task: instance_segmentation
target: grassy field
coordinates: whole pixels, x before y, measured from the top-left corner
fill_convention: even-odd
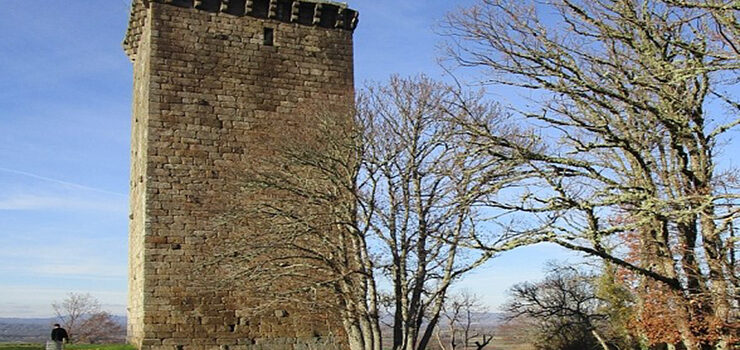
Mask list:
[[[135,347],[125,344],[71,344],[69,345],[65,345],[64,349],[67,350],[135,350]],[[29,344],[7,343],[0,343],[0,350],[45,350],[45,344]]]

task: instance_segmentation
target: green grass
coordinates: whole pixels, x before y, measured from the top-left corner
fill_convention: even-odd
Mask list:
[[[76,344],[65,346],[65,350],[135,350],[135,347],[127,344],[80,344],[78,345]]]
[[[127,344],[69,344],[64,347],[65,350],[135,350],[135,347]],[[0,350],[45,350],[45,344],[26,344],[8,343],[0,344]]]
[[[5,344],[0,344],[0,350],[42,350],[45,348],[43,344],[28,344],[8,343],[3,343]]]

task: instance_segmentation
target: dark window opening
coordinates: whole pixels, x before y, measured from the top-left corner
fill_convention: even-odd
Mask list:
[[[254,0],[252,4],[252,8],[251,15],[255,17],[262,18],[267,18],[269,7],[269,0]]]
[[[198,0],[200,1],[195,1],[195,3],[196,7],[202,10],[210,12],[218,12],[220,8],[221,4],[221,0]]]
[[[193,7],[193,0],[173,0],[171,3],[172,5],[180,7],[187,7],[185,8]]]
[[[272,28],[264,28],[264,45],[267,46],[274,46],[274,29]]]
[[[334,28],[337,21],[339,7],[332,5],[323,4],[322,8],[319,26],[325,28]]]
[[[227,8],[224,12],[228,13],[232,15],[239,16],[244,15],[246,10],[246,2],[244,1],[230,1]]]
[[[288,1],[284,0],[277,2],[277,19],[281,21],[288,22],[290,22],[292,14],[292,1],[288,0]]]
[[[299,14],[298,23],[305,25],[312,25],[313,21],[316,4],[307,2],[299,2]]]

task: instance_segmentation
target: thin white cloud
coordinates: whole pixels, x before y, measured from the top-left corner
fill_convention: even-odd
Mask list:
[[[60,279],[67,280],[109,281],[114,280],[125,280],[127,273],[127,266],[124,264],[117,265],[113,264],[103,264],[91,262],[72,263],[58,264],[46,263],[29,266],[20,266],[20,265],[0,267],[0,271],[6,273],[21,274],[29,276]]]
[[[26,195],[17,195],[10,197],[0,198],[0,210],[42,210],[46,209],[65,210],[105,211],[106,212],[126,212],[126,202],[119,200],[98,200],[75,198],[48,196]]]
[[[16,275],[70,279],[69,278],[95,280],[126,279],[127,267],[125,260],[111,261],[110,256],[107,252],[108,246],[97,244],[91,245],[83,244],[77,248],[73,247],[56,246],[52,247],[40,245],[30,246],[14,246],[12,250],[0,252],[0,261],[8,262],[0,265],[0,272],[12,273]]]
[[[73,238],[63,232],[50,236],[36,236],[27,233],[24,237],[11,237],[5,249],[0,252],[0,275],[39,278],[72,281],[103,281],[107,283],[114,283],[125,281],[127,270],[126,249],[126,236],[114,238],[106,235],[93,236],[84,238],[78,236]]]
[[[52,178],[39,175],[27,172],[6,168],[0,167],[0,171],[13,174],[20,175],[58,184],[64,185],[72,188],[94,192],[111,195],[119,197],[127,197],[127,195],[122,193],[114,192],[92,187],[80,184],[75,183]]]
[[[121,279],[127,276],[126,265],[100,264],[95,264],[92,262],[79,262],[81,263],[51,264],[45,264],[34,266],[29,269],[33,275],[43,275],[64,278],[68,278],[79,277],[88,279],[92,278],[97,279]]]

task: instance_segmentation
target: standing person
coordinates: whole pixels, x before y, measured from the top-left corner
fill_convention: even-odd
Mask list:
[[[47,343],[47,350],[62,350],[64,343],[69,341],[68,332],[58,324],[54,324],[54,327],[51,333],[51,341]]]

